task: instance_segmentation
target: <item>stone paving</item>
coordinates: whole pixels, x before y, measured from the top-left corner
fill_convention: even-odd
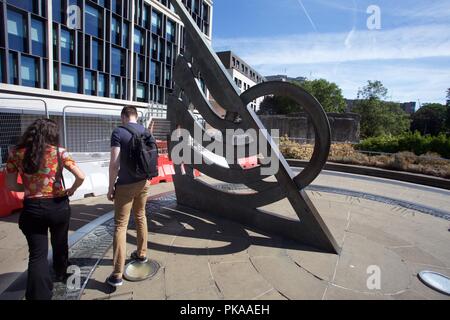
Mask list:
[[[155,277],[141,282],[127,282],[117,290],[112,290],[104,281],[111,272],[112,250],[108,250],[102,261],[97,267],[81,296],[82,299],[190,299],[194,300],[211,299],[450,299],[428,288],[417,279],[417,273],[423,270],[436,271],[450,276],[449,224],[445,219],[422,213],[411,207],[401,207],[402,203],[390,203],[329,192],[316,191],[307,191],[342,248],[341,256],[320,253],[287,240],[244,228],[238,224],[217,218],[213,214],[196,212],[176,205],[174,194],[149,202],[149,257],[159,262],[162,267]],[[381,271],[381,285],[379,289],[370,289],[367,284],[371,266],[377,266]],[[281,201],[271,207],[288,216],[295,215],[287,202]],[[135,250],[136,232],[131,228],[128,233],[128,254]]]
[[[126,282],[119,289],[114,290],[104,282],[112,269],[112,220],[106,220],[91,230],[71,248],[71,261],[81,267],[81,289],[71,291],[62,285],[56,285],[54,299],[98,299],[102,300],[127,299],[320,299],[450,299],[428,288],[417,279],[417,273],[424,270],[436,271],[450,276],[450,228],[448,220],[450,209],[448,191],[396,182],[386,182],[381,179],[327,173],[321,175],[307,191],[343,250],[340,256],[320,253],[279,237],[250,230],[230,221],[214,217],[213,211],[202,213],[176,205],[172,184],[164,184],[154,188],[152,192],[168,192],[155,197],[148,203],[149,231],[149,256],[162,266],[155,276],[142,282]],[[291,217],[296,216],[285,200],[264,208]],[[381,287],[371,290],[367,285],[373,265],[381,270]],[[127,248],[129,255],[136,247],[136,233],[131,218]]]

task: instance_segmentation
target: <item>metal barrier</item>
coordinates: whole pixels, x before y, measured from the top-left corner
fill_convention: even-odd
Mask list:
[[[43,117],[48,118],[49,114],[47,104],[44,100],[31,98],[13,98],[5,97],[7,98],[0,97],[0,167],[4,165],[7,159],[9,148],[17,144],[19,139],[29,125],[35,120]],[[29,103],[33,101],[42,103],[42,106],[37,106],[25,105],[17,106],[17,103],[13,104],[13,101],[18,102],[25,101]],[[1,103],[7,101],[9,105],[5,105]]]
[[[63,108],[63,146],[73,153],[80,152],[110,152],[110,140],[112,132],[116,126],[121,125],[120,110],[111,108],[101,108],[77,106],[72,106],[68,105]],[[88,110],[91,111],[95,110],[98,113],[84,113],[68,116],[68,109]],[[145,125],[146,117],[142,111],[138,111],[141,123]],[[101,114],[101,111],[117,112],[117,115]]]
[[[149,117],[161,119],[167,119],[167,106],[153,103],[150,103],[146,115],[147,119],[149,119]]]

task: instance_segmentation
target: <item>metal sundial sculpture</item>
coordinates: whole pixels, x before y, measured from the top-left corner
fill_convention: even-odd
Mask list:
[[[171,0],[176,12],[184,24],[186,51],[177,57],[174,72],[175,89],[168,99],[168,117],[171,122],[172,132],[182,129],[187,130],[196,147],[190,144],[192,153],[191,162],[175,163],[174,183],[178,204],[195,209],[213,213],[231,220],[237,221],[247,226],[282,236],[324,252],[339,253],[340,249],[324,221],[304,190],[320,173],[328,157],[330,146],[330,127],[327,116],[319,102],[304,90],[290,83],[274,81],[261,83],[241,93],[195,23],[191,16],[180,0]],[[296,177],[270,135],[264,133],[261,139],[280,169],[273,175],[277,181],[266,181],[269,176],[264,173],[262,165],[249,169],[244,169],[234,161],[228,161],[228,168],[215,163],[211,164],[203,158],[198,146],[208,147],[209,142],[195,140],[195,132],[205,133],[205,128],[197,122],[190,110],[191,105],[198,110],[208,124],[222,133],[224,138],[210,138],[225,147],[245,150],[247,157],[261,154],[259,149],[252,148],[257,142],[249,138],[230,137],[226,130],[231,129],[253,129],[259,131],[265,129],[255,112],[247,106],[253,99],[269,95],[277,95],[288,96],[303,106],[314,124],[315,134],[315,149],[309,165]],[[216,180],[229,184],[244,185],[255,192],[239,193],[222,190],[195,177],[193,173],[194,169]],[[285,198],[289,200],[299,219],[296,220],[260,209]],[[201,76],[212,96],[227,113],[224,118],[216,113],[197,82]],[[181,143],[188,142],[170,141],[170,154]],[[194,162],[194,157],[201,158],[200,162]]]

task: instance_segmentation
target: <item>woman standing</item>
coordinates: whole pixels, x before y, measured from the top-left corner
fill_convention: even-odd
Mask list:
[[[25,193],[24,207],[19,220],[19,227],[26,237],[29,248],[28,281],[27,279],[26,300],[47,300],[52,298],[53,283],[49,271],[47,258],[48,254],[48,230],[50,230],[51,240],[53,251],[53,267],[58,280],[65,279],[68,261],[68,233],[70,214],[69,198],[81,185],[85,177],[66,150],[59,148],[59,130],[57,124],[49,119],[38,119],[28,127],[17,146],[10,152],[7,164],[7,184],[10,190]],[[71,188],[65,190],[62,172],[64,167],[68,170],[77,178]],[[19,174],[22,178],[23,184],[16,183]]]

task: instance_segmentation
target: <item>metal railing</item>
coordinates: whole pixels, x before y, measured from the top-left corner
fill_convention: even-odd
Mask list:
[[[121,125],[120,110],[113,108],[108,108],[76,106],[67,105],[63,109],[62,123],[63,131],[63,145],[71,152],[109,152],[110,148],[110,140],[112,132],[116,126]],[[69,109],[81,110],[98,111],[98,113],[78,113],[73,115],[69,115]],[[146,125],[147,115],[139,110],[139,118],[141,123]],[[102,111],[113,112],[117,112],[117,115],[110,114],[110,115],[99,113]]]
[[[29,125],[35,120],[42,117],[49,118],[49,113],[47,104],[44,100],[36,98],[20,98],[0,97],[0,167],[2,167],[6,162],[10,148],[16,145],[18,141]],[[31,106],[28,104],[33,101],[41,103],[43,104],[40,106]],[[18,106],[16,102],[26,101],[28,105],[23,105]],[[3,104],[5,101],[9,103],[7,105]]]

